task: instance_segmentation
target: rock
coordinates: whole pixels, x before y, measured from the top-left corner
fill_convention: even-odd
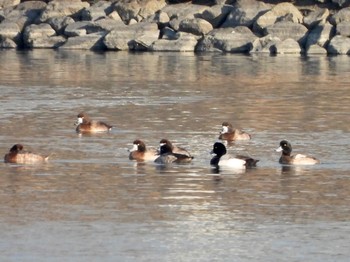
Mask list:
[[[108,15],[108,18],[112,19],[112,20],[123,22],[121,18],[118,13],[119,12],[113,11]]]
[[[217,51],[237,53],[245,53],[250,51],[252,47],[252,43],[258,38],[246,27],[240,26],[235,28],[224,28],[216,29],[212,30],[209,34],[205,35],[199,42],[196,48],[196,51],[204,52],[205,51],[211,51],[209,52]]]
[[[111,2],[105,1],[98,1],[89,7],[85,8],[81,11],[81,19],[84,21],[95,21],[106,17],[110,14],[112,13],[113,9]]]
[[[318,45],[321,47],[325,47],[329,41],[334,35],[334,30],[333,26],[329,23],[327,23],[323,25],[319,25],[313,28],[308,34],[305,46],[305,49],[309,49],[309,47],[314,45]]]
[[[161,11],[166,13],[170,19],[171,20],[175,18],[176,18],[180,21],[186,19],[191,19],[199,17],[201,17],[203,13],[209,7],[202,5],[197,5],[189,3],[181,3],[183,4],[169,5],[168,5],[161,9]]]
[[[72,16],[73,18],[78,16],[80,11],[90,6],[87,2],[83,2],[79,0],[54,0],[50,2],[49,2],[46,7],[41,14],[39,18],[40,22],[46,22],[49,18],[58,17]]]
[[[329,15],[330,14],[328,9],[326,8],[322,9],[318,9],[314,11],[309,13],[305,18],[304,16],[303,22],[306,27],[310,29],[314,27],[319,24],[325,24],[327,19]]]
[[[264,3],[253,0],[239,0],[235,5],[228,16],[227,16],[226,20],[223,24],[222,27],[230,27],[243,26],[252,27],[253,23],[255,22],[257,18],[266,12],[271,9],[271,6]]]
[[[22,32],[23,28],[32,23],[36,22],[39,16],[42,11],[46,6],[47,5],[43,2],[39,1],[27,1],[29,2],[24,2],[14,7],[8,8],[1,10],[0,9],[0,14],[2,13],[3,18],[2,20],[9,22],[15,22],[19,27]]]
[[[107,49],[114,50],[129,50],[129,42],[144,36],[150,37],[149,38],[148,42],[152,42],[158,40],[159,32],[157,24],[153,23],[145,22],[141,22],[143,23],[138,23],[133,25],[127,26],[121,26],[112,30],[111,32],[107,34],[104,40],[104,44],[106,45]],[[149,40],[153,38],[153,41]]]
[[[272,47],[273,52],[279,54],[299,54],[303,51],[302,50],[299,44],[296,40],[289,38],[277,43]]]
[[[38,25],[34,24],[31,25],[26,27],[23,34],[23,38],[24,44],[26,47],[33,48],[56,48],[64,43],[66,40],[64,37],[60,36],[56,36],[56,32],[55,31],[49,24],[45,23],[42,23]]]
[[[338,23],[336,27],[336,34],[339,35],[350,37],[350,21],[344,21],[339,23]]]
[[[290,38],[295,40],[301,44],[304,47],[308,31],[306,27],[300,24],[298,24],[291,22],[278,22],[274,24],[265,28],[265,35],[270,34],[268,35],[274,36],[279,38],[283,41]]]
[[[12,40],[7,38],[0,37],[0,48],[3,49],[13,49],[17,48],[17,44]]]
[[[166,4],[165,0],[146,0],[142,1],[132,0],[121,0],[116,2],[114,6],[114,10],[116,10],[125,24],[130,24],[130,20],[134,19],[138,22],[139,22],[148,17],[152,15],[157,11],[163,8]]]
[[[275,46],[276,44],[281,42],[281,41],[278,37],[274,37],[269,35],[266,36],[261,38],[256,39],[252,44],[252,48],[250,51],[250,53],[270,53],[270,54],[275,52]]]
[[[61,49],[70,49],[89,50],[105,50],[106,46],[104,45],[103,40],[106,34],[106,32],[96,32],[98,33],[93,33],[82,36],[70,37],[63,45],[58,48]]]
[[[324,48],[316,44],[308,46],[307,50],[306,48],[306,52],[308,55],[315,54],[322,54],[326,55],[327,54],[327,50]]]
[[[83,36],[87,34],[88,27],[92,27],[93,25],[93,23],[88,21],[79,21],[77,22],[71,23],[67,25],[64,31],[64,35],[68,37]]]
[[[344,8],[338,11],[337,13],[333,15],[329,18],[329,22],[333,25],[336,25],[340,23],[341,22],[345,22],[345,21],[349,22],[350,20],[350,7],[346,8]]]
[[[2,21],[4,22],[0,23],[0,37],[5,39],[9,39],[13,41],[18,45],[20,44],[21,31],[20,30],[19,26],[14,22],[10,22]]]
[[[210,23],[214,27],[212,28],[217,28],[221,26],[225,21],[227,18],[227,17],[233,9],[234,8],[230,5],[216,5],[209,7],[205,10],[203,12],[200,17],[200,18],[204,19]]]
[[[275,6],[269,11],[259,17],[255,22],[253,26],[253,31],[261,34],[263,33],[265,28],[274,25],[276,22],[285,20],[290,21],[294,23],[302,23],[303,19],[303,15],[301,13],[293,4],[289,3],[280,3]]]
[[[338,5],[339,7],[348,6],[350,5],[350,0],[331,0],[331,2]]]
[[[47,21],[48,24],[55,30],[57,34],[63,34],[66,27],[70,24],[75,23],[74,19],[68,16],[66,17],[57,17],[49,18]]]
[[[20,0],[0,0],[0,9],[8,7],[16,6],[16,5],[20,4]]]
[[[350,38],[344,36],[338,35],[334,37],[333,37],[330,42],[328,46],[327,50],[329,54],[336,54],[345,55],[350,54]]]
[[[161,39],[174,40],[178,39],[178,35],[176,31],[175,32],[172,28],[166,27],[165,27],[160,31],[160,34],[159,38]]]
[[[177,34],[178,38],[174,40],[162,39],[157,40],[150,46],[149,50],[152,51],[162,51],[183,52],[194,52],[196,46],[198,42],[198,40],[196,36],[192,34],[181,32]]]
[[[108,17],[93,22],[94,27],[95,25],[95,30],[104,31],[111,31],[116,28],[124,28],[125,26],[125,25],[121,19],[119,20],[112,19]]]
[[[213,28],[213,26],[207,21],[203,19],[199,18],[195,18],[193,19],[186,19],[181,21],[179,25],[179,31],[184,32],[190,33],[196,35],[204,35],[210,32]]]

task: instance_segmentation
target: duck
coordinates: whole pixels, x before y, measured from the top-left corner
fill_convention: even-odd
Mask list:
[[[281,164],[292,165],[314,165],[320,163],[320,162],[317,158],[310,156],[309,156],[302,154],[291,155],[292,151],[292,148],[291,143],[286,140],[281,140],[280,145],[276,150],[276,152],[282,152],[282,154],[279,160],[280,165]]]
[[[219,142],[215,142],[212,149],[211,153],[213,157],[210,162],[210,165],[216,168],[223,168],[236,169],[240,169],[245,170],[243,169],[249,168],[256,167],[256,165],[259,160],[251,158],[251,157],[241,155],[237,155],[235,156],[227,154],[227,150],[225,145],[223,143]]]
[[[164,138],[160,140],[159,144],[160,148],[164,145],[166,144],[168,146],[163,148],[167,149],[168,147],[171,148],[171,152],[180,156],[183,160],[184,161],[190,162],[194,157],[189,153],[189,151],[184,148],[180,147],[179,147],[175,145],[169,140],[165,138]]]
[[[249,140],[251,139],[251,135],[243,131],[238,129],[234,129],[231,123],[227,122],[223,122],[222,125],[222,131],[220,132],[219,139],[222,140],[232,141],[241,140]]]
[[[189,154],[187,150],[173,146],[171,142],[170,141],[166,139],[162,139],[160,142],[159,155],[155,160],[154,162],[159,164],[180,163],[188,163],[192,161],[193,157]],[[174,149],[176,149],[175,153]]]
[[[100,121],[91,120],[87,113],[83,112],[82,112],[77,115],[77,121],[75,122],[76,128],[76,132],[79,133],[94,133],[107,132],[109,131],[114,127],[104,122]]]
[[[26,151],[24,150],[24,146],[21,144],[15,144],[10,148],[9,153],[5,154],[4,158],[4,162],[7,163],[28,164],[35,164],[44,162],[48,161],[49,156],[44,156]]]
[[[146,147],[145,143],[141,140],[139,139],[137,139],[133,141],[133,147],[128,151],[130,152],[129,157],[130,160],[143,161],[154,161],[158,156],[159,158],[159,154],[157,150],[152,148],[150,149],[146,148]]]

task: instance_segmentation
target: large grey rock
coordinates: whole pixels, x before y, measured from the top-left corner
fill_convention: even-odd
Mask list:
[[[270,53],[275,53],[275,46],[276,44],[281,42],[281,41],[278,37],[274,37],[269,35],[266,36],[261,38],[256,39],[252,44],[252,48],[250,51],[250,53],[267,53],[272,54]]]
[[[193,19],[185,19],[180,22],[179,27],[179,31],[184,32],[190,33],[196,35],[204,35],[210,32],[213,28],[213,26],[207,21],[203,19],[199,18],[195,18]]]
[[[161,9],[165,6],[166,6],[166,1],[164,0],[147,0],[143,1],[131,0],[120,0],[115,3],[114,8],[118,13],[124,22],[126,24],[130,24],[130,21],[133,20],[139,22],[154,14],[157,11]]]
[[[103,42],[103,38],[105,37],[106,33],[107,32],[96,32],[98,33],[93,33],[82,36],[70,37],[63,45],[58,48],[61,49],[69,49],[88,50],[103,50],[107,49]]]
[[[293,4],[285,2],[286,3],[280,3],[275,6],[269,11],[259,17],[255,22],[253,26],[255,32],[262,33],[266,27],[267,27],[271,26],[277,22],[282,21],[290,21],[294,23],[302,23],[303,19],[303,15],[301,13]]]
[[[150,47],[149,50],[152,51],[160,51],[181,52],[194,52],[196,46],[198,42],[198,37],[192,34],[181,32],[176,35],[178,36],[175,40],[163,39],[156,40]]]
[[[0,0],[0,9],[8,7],[16,6],[16,5],[20,4],[20,0]]]
[[[303,51],[300,46],[298,42],[293,39],[289,38],[290,39],[285,39],[284,41],[278,42],[273,46],[273,52],[279,54],[299,54]]]
[[[64,35],[68,37],[82,36],[88,34],[87,31],[89,27],[93,27],[93,23],[89,21],[79,21],[77,22],[71,23],[67,25],[64,31]]]
[[[27,47],[34,48],[56,48],[64,43],[66,40],[64,37],[60,36],[56,36],[56,32],[55,31],[49,24],[45,23],[42,23],[38,25],[34,24],[27,26],[24,31],[23,36],[24,45]]]
[[[170,19],[177,18],[181,21],[181,20],[188,19],[192,19],[197,17],[201,17],[204,11],[206,11],[208,7],[204,5],[199,5],[188,3],[181,3],[183,4],[166,5],[163,9],[162,7],[161,11],[167,13]]]
[[[334,25],[336,25],[340,23],[341,22],[345,22],[345,21],[349,22],[350,20],[350,7],[348,7],[340,10],[329,18],[329,22]]]
[[[334,30],[333,26],[329,23],[328,22],[325,24],[319,25],[313,28],[308,34],[305,46],[306,49],[309,49],[309,47],[314,45],[318,45],[321,47],[325,47],[326,45],[329,41],[334,35]]]
[[[3,20],[7,22],[16,22],[19,27],[21,31],[22,31],[24,27],[32,23],[35,23],[42,11],[46,6],[46,3],[39,1],[27,1],[29,2],[24,2],[17,5],[17,6],[0,10],[0,17],[3,17],[0,20]]]
[[[309,28],[309,29],[314,27],[319,24],[325,24],[327,19],[330,14],[328,9],[326,8],[321,8],[311,12],[306,16],[303,18],[303,22],[306,27]]]
[[[66,27],[70,24],[75,23],[75,20],[72,18],[68,16],[63,16],[65,17],[53,17],[48,19],[47,22],[56,32],[58,34],[63,34],[64,31]]]
[[[252,43],[258,38],[246,27],[239,26],[235,28],[224,28],[216,29],[212,30],[209,34],[205,35],[199,42],[196,48],[196,51],[204,52],[205,51],[211,51],[209,52],[217,51],[237,53],[242,53],[250,51],[252,47]]]
[[[7,38],[0,37],[0,48],[5,49],[13,49],[17,48],[17,44],[12,40]]]
[[[45,22],[50,18],[56,17],[73,16],[78,16],[79,12],[85,8],[87,8],[90,6],[89,3],[80,1],[81,0],[54,0],[50,2],[49,2],[46,7],[41,14],[39,18],[41,22]]]
[[[233,9],[233,6],[229,5],[216,5],[209,7],[203,11],[203,12],[200,16],[200,18],[202,18],[211,23],[213,27],[213,28],[217,28],[222,26],[222,25],[225,21],[227,17]]]
[[[343,55],[350,54],[350,38],[343,36],[338,35],[334,37],[333,37],[330,42],[327,48],[328,53],[331,54],[338,54]]]
[[[308,55],[317,54],[317,55],[321,54],[325,55],[327,54],[327,50],[324,48],[316,44],[313,45],[309,46],[308,46],[306,50],[305,50]]]
[[[222,27],[229,27],[244,26],[251,27],[255,21],[258,17],[266,12],[271,9],[271,6],[262,2],[254,0],[239,0],[234,6],[234,7],[230,13],[227,17],[225,22],[223,23]]]
[[[350,4],[350,0],[331,0],[332,3],[336,4],[340,7],[349,6]]]
[[[81,19],[83,20],[90,21],[94,21],[107,17],[111,12],[112,14],[113,9],[112,5],[110,1],[98,1],[86,9],[85,7],[81,12]]]
[[[121,26],[112,30],[111,32],[107,34],[104,40],[104,43],[108,49],[115,50],[129,50],[129,42],[144,36],[148,36],[148,42],[152,42],[158,39],[159,34],[159,30],[157,24],[153,23],[145,22],[141,22],[143,23],[138,23],[133,25],[125,26]]]
[[[336,27],[336,34],[339,35],[350,37],[350,21],[344,21],[339,23],[338,23]]]
[[[289,38],[293,39],[298,42],[303,46],[305,45],[306,38],[308,33],[308,29],[304,26],[303,25],[291,22],[287,22],[283,21],[284,22],[278,22],[270,26],[266,27],[265,31],[266,36],[268,34],[272,36],[280,38],[283,41]]]
[[[4,22],[0,23],[0,37],[5,38],[7,38],[19,44],[20,39],[21,35],[21,31],[17,23],[13,22],[8,22],[2,21]]]

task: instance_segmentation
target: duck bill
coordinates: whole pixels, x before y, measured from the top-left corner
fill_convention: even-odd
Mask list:
[[[276,149],[274,150],[277,152],[282,152],[283,150],[281,146]]]
[[[130,149],[128,149],[129,152],[133,152],[138,150],[138,146],[135,144],[132,145],[134,146]]]
[[[83,123],[83,119],[80,117],[78,117],[75,123],[73,124],[77,126],[78,125],[82,123]]]

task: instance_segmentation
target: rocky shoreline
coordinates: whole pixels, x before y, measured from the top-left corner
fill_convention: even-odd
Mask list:
[[[173,4],[162,0],[147,0],[141,1],[133,0],[95,1],[89,2],[78,0],[31,1],[9,0],[0,0],[0,48],[34,49],[39,48],[62,49],[133,51],[211,52],[284,54],[291,53],[322,54],[350,54],[350,12],[349,1],[315,1],[300,1],[309,5],[299,5],[295,2],[244,0],[239,0],[231,2],[218,0],[204,4],[185,2]]]

